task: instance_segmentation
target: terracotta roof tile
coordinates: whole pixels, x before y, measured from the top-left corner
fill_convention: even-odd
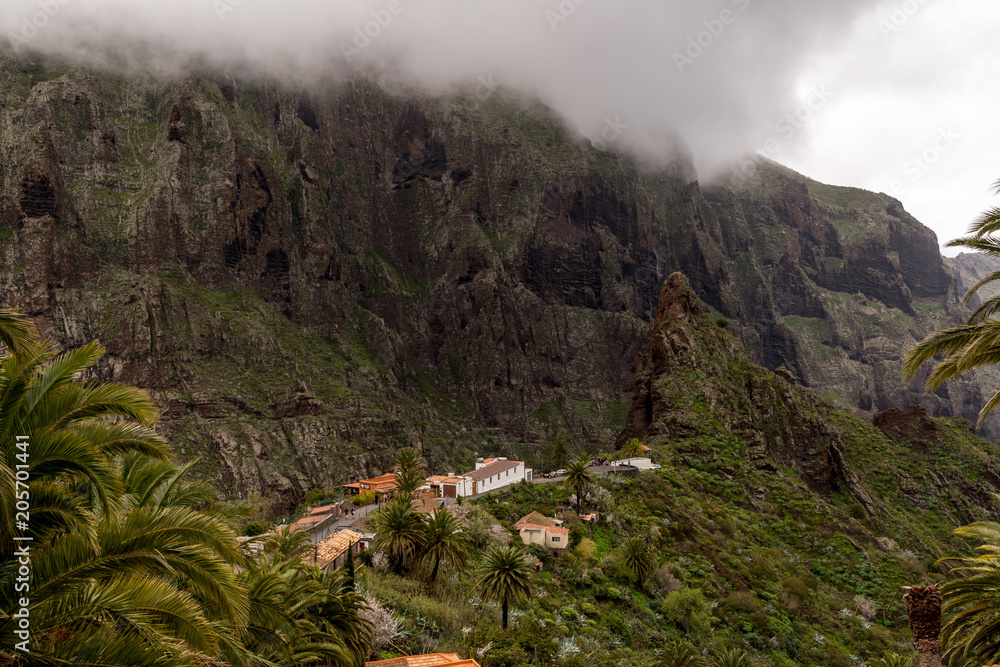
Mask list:
[[[452,665],[455,667],[479,667],[479,665],[474,659],[463,660],[456,654],[442,654],[434,654],[404,657],[381,661],[369,662],[365,663],[366,667],[435,667],[439,665]]]
[[[315,553],[316,559],[316,563],[322,567],[325,567],[336,560],[339,556],[343,554],[352,546],[363,538],[364,534],[358,531],[351,529],[345,529],[335,533],[331,536],[319,542]]]
[[[522,524],[527,523],[544,526],[555,526],[556,524],[550,519],[546,517],[537,511],[533,511],[520,519],[515,523],[515,528],[519,527]]]
[[[479,481],[515,468],[519,465],[523,465],[522,461],[499,460],[484,466],[471,472],[463,474],[462,477]]]
[[[539,530],[554,534],[565,535],[569,534],[569,529],[561,528],[550,526],[545,526],[528,523],[517,525],[518,530],[522,530],[526,529],[531,530]]]

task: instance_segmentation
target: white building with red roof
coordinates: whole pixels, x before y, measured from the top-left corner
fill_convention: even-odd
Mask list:
[[[532,468],[526,468],[523,461],[512,461],[502,457],[486,458],[477,459],[475,470],[459,475],[433,476],[428,478],[429,485],[439,497],[462,497],[478,495],[505,488],[524,480],[532,481]]]

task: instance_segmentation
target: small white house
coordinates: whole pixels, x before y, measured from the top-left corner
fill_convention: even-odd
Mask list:
[[[537,544],[552,550],[563,550],[569,547],[569,529],[563,528],[557,525],[557,521],[544,516],[537,512],[533,512],[521,518],[514,526],[525,545]]]
[[[627,465],[646,470],[650,470],[652,466],[652,460],[647,456],[645,457],[636,457],[622,460],[612,461],[610,465],[617,466]]]
[[[472,483],[470,479],[451,473],[447,475],[437,476],[432,476],[427,478],[428,484],[437,497],[442,498],[454,498],[472,495]]]

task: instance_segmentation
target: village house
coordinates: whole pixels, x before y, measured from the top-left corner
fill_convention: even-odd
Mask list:
[[[348,550],[356,554],[364,549],[364,533],[348,528],[343,528],[317,544],[314,553],[314,563],[322,568],[332,570],[344,567]]]
[[[536,512],[531,512],[516,523],[515,527],[525,545],[537,544],[554,551],[563,550],[569,548],[569,529],[558,526],[556,521]]]
[[[437,667],[441,665],[447,665],[453,667],[480,667],[478,662],[472,659],[463,660],[456,654],[447,654],[439,653],[435,654],[401,657],[387,660],[366,662],[364,667]]]
[[[473,496],[505,488],[524,480],[531,481],[533,472],[531,468],[526,468],[523,461],[512,461],[502,457],[483,459],[479,458],[473,471],[459,475],[433,476],[428,478],[429,485],[438,497],[452,498]]]
[[[434,492],[436,497],[452,498],[462,497],[471,495],[471,480],[461,476],[457,476],[450,472],[448,475],[429,476],[427,479],[430,489]]]
[[[313,544],[317,544],[328,536],[333,530],[333,526],[340,513],[331,509],[327,509],[327,513],[308,514],[292,525],[291,531],[303,531],[309,534],[310,539]]]
[[[365,492],[372,491],[380,495],[391,494],[396,488],[396,482],[394,473],[388,473],[378,477],[342,485],[350,495],[358,495]]]

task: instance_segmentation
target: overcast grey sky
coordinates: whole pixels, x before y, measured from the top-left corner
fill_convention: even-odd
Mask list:
[[[486,90],[496,82],[537,96],[564,115],[579,132],[612,150],[631,150],[653,159],[667,159],[676,131],[691,150],[703,181],[747,153],[759,152],[819,180],[891,193],[945,241],[963,233],[976,214],[994,202],[988,188],[1000,175],[990,149],[1000,146],[1000,125],[993,118],[1000,96],[998,51],[993,31],[1000,22],[1000,6],[976,0],[540,0],[51,0],[2,0],[0,30],[20,48],[88,51],[98,42],[123,47],[131,38],[152,45],[159,66],[196,54],[218,59],[248,59],[292,80],[368,69],[431,88],[462,84]]]

